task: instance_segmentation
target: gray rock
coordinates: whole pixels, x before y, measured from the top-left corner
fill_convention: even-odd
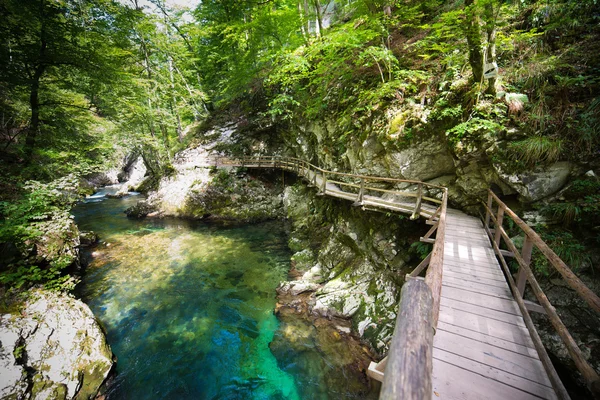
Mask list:
[[[88,306],[70,296],[50,292],[36,291],[26,303],[20,315],[5,314],[0,317],[0,395],[1,399],[7,397],[41,399],[53,398],[58,399],[71,399],[76,397],[82,399],[93,398],[107,377],[113,365],[112,354],[101,329]]]
[[[91,231],[80,231],[79,237],[80,245],[83,246],[88,246],[97,243],[99,239],[98,235],[95,232]]]
[[[140,201],[133,206],[128,208],[124,211],[128,218],[139,219],[146,217],[149,214],[153,212],[157,211],[157,207],[154,205],[146,201]]]
[[[569,162],[557,162],[546,168],[538,168],[529,172],[512,175],[505,174],[500,171],[498,171],[501,178],[518,193],[524,202],[533,202],[547,197],[559,191],[567,182],[573,168],[573,164]]]
[[[453,174],[455,172],[454,159],[443,142],[432,140],[418,143],[405,150],[387,155],[387,163],[389,164],[390,176],[404,177],[404,179],[425,181],[439,177],[443,175]]]

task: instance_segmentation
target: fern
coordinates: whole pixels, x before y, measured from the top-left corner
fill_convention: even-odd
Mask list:
[[[523,140],[509,144],[509,148],[511,158],[531,166],[541,162],[551,163],[557,161],[562,154],[564,145],[562,139],[554,139],[544,136],[534,136]]]

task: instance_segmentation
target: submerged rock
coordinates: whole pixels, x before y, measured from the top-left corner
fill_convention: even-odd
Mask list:
[[[146,201],[140,201],[133,206],[128,208],[124,211],[128,218],[140,219],[145,217],[149,214],[157,211],[157,207],[154,205]]]
[[[36,291],[26,303],[20,315],[7,314],[0,316],[0,398],[63,399],[85,399],[94,398],[107,377],[113,365],[112,353],[101,329],[88,306],[82,302],[64,294]]]
[[[79,237],[80,245],[83,246],[87,246],[92,245],[98,242],[99,238],[97,234],[95,232],[91,231],[80,231]]]

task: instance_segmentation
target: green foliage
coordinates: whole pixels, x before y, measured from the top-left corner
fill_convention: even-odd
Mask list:
[[[555,139],[544,136],[533,136],[520,141],[509,143],[509,150],[513,159],[522,162],[528,166],[533,166],[539,163],[551,163],[557,161],[560,157],[563,151],[563,141],[560,139]]]
[[[541,210],[544,214],[561,222],[566,226],[576,223],[579,228],[590,231],[597,230],[600,225],[600,181],[594,177],[575,180],[567,190],[563,193],[564,201],[560,202],[550,203]]]
[[[579,116],[577,127],[577,136],[573,139],[576,145],[576,149],[581,149],[587,154],[592,154],[600,149],[600,97],[595,97]]]
[[[434,108],[430,115],[430,119],[439,121],[447,119],[452,120],[456,120],[462,117],[463,110],[462,105],[451,105],[448,100],[442,97],[435,102]]]
[[[50,219],[56,214],[73,205],[79,197],[79,178],[75,175],[69,175],[47,184],[34,181],[29,181],[24,184],[25,195],[20,201],[6,201],[0,202],[0,242],[10,242],[19,243],[39,237],[41,233],[35,222],[44,221]]]
[[[432,249],[432,245],[428,243],[420,242],[415,242],[410,245],[410,249],[408,250],[412,253],[416,253],[420,260],[426,259],[425,258],[431,253]]]
[[[580,241],[575,238],[571,232],[565,230],[549,229],[544,229],[539,232],[541,237],[548,245],[573,271],[577,272],[583,265],[591,265],[589,256],[585,246]],[[532,262],[536,271],[544,276],[552,276],[557,274],[553,267],[539,251],[534,250],[532,257]]]
[[[72,260],[66,260],[62,262],[56,262],[45,268],[35,265],[22,265],[14,266],[6,272],[0,273],[0,284],[5,285],[13,289],[25,289],[37,284],[43,284],[45,289],[49,290],[64,291],[72,291],[78,282],[78,279],[64,273],[64,269],[71,264]]]
[[[505,128],[496,122],[485,119],[477,118],[473,118],[456,126],[445,132],[449,142],[455,145],[463,141],[472,141],[480,139],[484,135],[496,135]]]
[[[61,247],[70,240],[72,218],[65,210],[69,209],[79,197],[79,178],[74,175],[70,175],[47,184],[29,180],[24,186],[25,195],[18,201],[9,201],[0,202],[0,243],[14,243],[23,254],[22,258],[18,259],[0,274],[0,283],[14,289],[25,289],[35,284],[43,284],[47,289],[56,290],[72,290],[76,284],[76,280],[69,276],[64,274],[64,270],[74,261],[72,255],[63,254]],[[45,246],[45,261],[39,262],[31,258],[27,258],[32,246]],[[43,236],[53,237],[51,241],[44,241]]]

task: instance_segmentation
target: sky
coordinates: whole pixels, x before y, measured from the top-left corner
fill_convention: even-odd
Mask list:
[[[181,8],[183,7],[193,9],[202,1],[199,0],[163,0],[169,8]],[[156,7],[148,0],[138,0],[138,4],[144,7],[147,7],[152,10]],[[133,1],[129,0],[119,0],[123,3],[131,5]]]

